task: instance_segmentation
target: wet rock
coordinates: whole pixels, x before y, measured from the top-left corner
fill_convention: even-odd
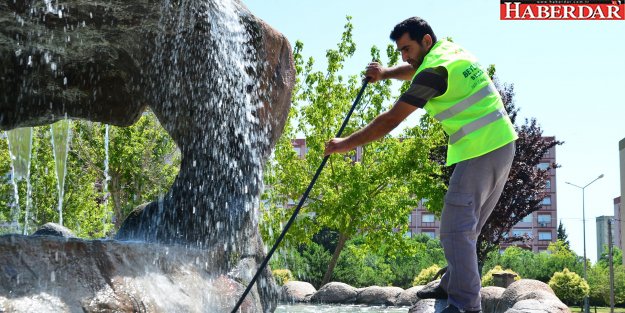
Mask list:
[[[496,313],[497,306],[502,295],[505,290],[505,288],[493,286],[488,286],[484,287],[480,290],[481,299],[482,311],[484,313]]]
[[[541,312],[548,313],[571,313],[570,309],[559,300],[553,301],[544,301],[533,299],[526,299],[518,302],[510,309],[506,310],[505,313],[526,312],[532,312],[537,313]]]
[[[311,298],[311,302],[332,303],[350,304],[356,302],[357,293],[356,288],[344,283],[338,282],[330,282],[319,289]]]
[[[212,261],[215,254],[209,251],[172,245],[168,246],[151,244],[110,241],[87,241],[71,238],[8,235],[0,237],[0,305],[4,312],[153,312],[230,312],[245,287],[246,274],[239,277],[234,274],[218,274]],[[269,312],[275,309],[262,305],[258,290],[254,288],[243,303],[241,312]],[[253,272],[257,265],[252,259],[240,264],[237,270],[246,273]]]
[[[401,292],[399,296],[398,295],[397,300],[395,305],[400,306],[410,306],[417,302],[419,299],[417,296],[417,292],[421,290],[425,286],[419,285],[421,286],[414,286]]]
[[[390,287],[370,286],[359,292],[356,299],[356,303],[360,304],[375,305],[387,305],[391,306],[396,304],[397,298],[404,290],[398,287]]]
[[[300,281],[290,281],[282,286],[281,291],[281,301],[290,303],[305,302],[309,302],[313,294],[317,291],[311,283]]]
[[[447,307],[447,300],[435,299],[420,299],[409,309],[409,313],[433,313],[440,312]]]
[[[526,279],[522,279],[515,282],[508,286],[501,296],[501,298],[497,307],[497,312],[504,312],[509,309],[513,307],[515,303],[519,301],[523,296],[532,292],[539,291],[543,291],[555,295],[552,289],[546,284],[542,282],[537,280]]]
[[[76,237],[71,230],[61,225],[54,223],[47,223],[42,226],[35,232],[34,231],[33,236],[55,236],[67,238],[74,238]]]

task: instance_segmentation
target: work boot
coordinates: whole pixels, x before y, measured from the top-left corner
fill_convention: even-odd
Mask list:
[[[440,312],[443,313],[481,313],[481,311],[463,311],[459,310],[456,306],[452,305],[448,305],[445,309]]]
[[[417,292],[417,296],[421,299],[447,299],[448,295],[446,291],[440,286],[440,280],[436,280],[438,281],[433,281],[427,284],[424,288]]]

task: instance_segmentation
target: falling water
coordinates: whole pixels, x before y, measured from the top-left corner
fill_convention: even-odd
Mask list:
[[[104,169],[103,192],[103,207],[106,208],[108,207],[108,202],[109,196],[108,185],[111,177],[109,175],[109,135],[110,127],[107,123],[105,126],[104,149],[105,153],[104,162]],[[114,222],[112,219],[112,212],[107,211],[104,219],[103,224],[105,225],[110,222]]]
[[[55,167],[57,178],[57,188],[59,195],[58,202],[59,224],[63,226],[63,216],[62,211],[64,192],[64,187],[66,172],[66,165],[70,139],[71,135],[70,128],[70,122],[67,118],[51,125],[51,138],[55,162],[56,166]]]
[[[163,4],[161,24],[162,30],[156,40],[157,49],[153,57],[150,77],[154,77],[151,88],[150,102],[155,104],[153,108],[166,129],[183,130],[197,135],[192,138],[181,138],[179,144],[183,158],[181,173],[173,187],[179,194],[176,206],[193,213],[193,224],[198,225],[195,237],[214,242],[221,241],[224,250],[242,249],[241,244],[251,236],[235,230],[249,229],[242,224],[251,222],[253,230],[257,222],[257,215],[253,208],[258,206],[258,197],[262,182],[262,148],[267,145],[266,130],[259,123],[257,110],[263,106],[258,95],[260,88],[259,77],[255,77],[262,66],[251,43],[258,38],[251,38],[238,15],[240,4],[234,1],[165,0]],[[222,238],[226,233],[239,233],[242,238]]]
[[[14,188],[14,199],[15,203],[11,214],[13,231],[19,232],[19,223],[18,221],[20,213],[19,196],[18,182],[25,179],[27,184],[27,189],[25,213],[25,220],[22,233],[27,234],[28,218],[31,202],[30,165],[32,154],[32,127],[14,129],[6,132],[7,137],[12,168],[11,182]]]

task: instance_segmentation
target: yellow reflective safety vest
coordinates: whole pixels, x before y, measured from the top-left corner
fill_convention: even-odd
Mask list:
[[[441,123],[444,130],[449,137],[447,157],[447,165],[451,165],[462,161],[483,155],[499,148],[519,138],[504,107],[500,96],[486,72],[482,69],[477,60],[472,54],[452,42],[441,40],[434,45],[425,57],[422,63],[416,71],[414,77],[426,68],[445,67],[448,73],[448,85],[445,93],[429,100],[424,107],[427,112]]]

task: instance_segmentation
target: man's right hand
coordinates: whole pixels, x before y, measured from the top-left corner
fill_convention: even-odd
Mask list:
[[[376,62],[373,62],[368,64],[366,68],[365,77],[369,77],[370,78],[370,82],[374,83],[380,80],[382,80],[386,78],[385,76],[387,69],[380,64]]]

